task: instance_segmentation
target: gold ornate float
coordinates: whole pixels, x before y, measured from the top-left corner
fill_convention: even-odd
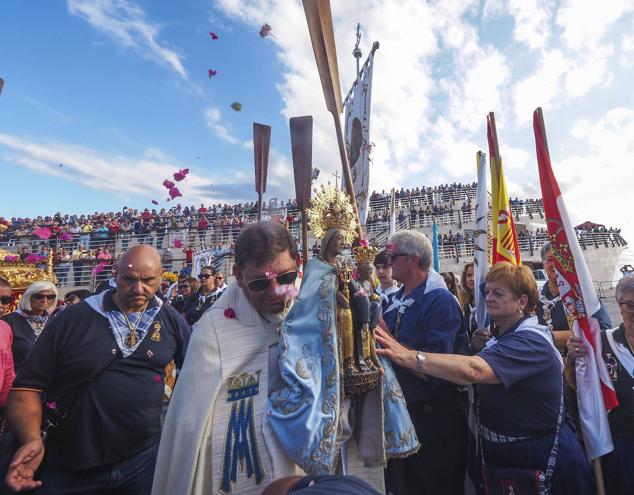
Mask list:
[[[33,282],[46,280],[56,284],[57,280],[53,272],[52,255],[49,255],[46,266],[46,270],[39,269],[36,264],[19,261],[4,261],[6,257],[10,258],[17,255],[15,253],[0,249],[0,277],[6,279],[11,286],[14,293],[23,293]]]

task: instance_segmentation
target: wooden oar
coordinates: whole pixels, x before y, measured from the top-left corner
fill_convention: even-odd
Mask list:
[[[267,125],[257,123],[253,123],[254,162],[255,164],[255,189],[258,194],[258,221],[261,221],[262,211],[262,196],[266,189],[269,151],[271,131],[271,127]]]
[[[332,114],[334,120],[340,156],[347,193],[350,197],[358,225],[357,230],[359,237],[363,238],[363,231],[360,221],[348,158],[345,146],[340,117],[343,109],[334,35],[331,10],[329,0],[303,0],[303,5],[323,91],[325,97],[327,110]]]
[[[293,164],[297,206],[301,214],[302,236],[302,252],[304,267],[308,261],[308,222],[306,211],[308,207],[311,194],[312,162],[312,143],[313,121],[312,116],[303,116],[290,118],[290,128]]]

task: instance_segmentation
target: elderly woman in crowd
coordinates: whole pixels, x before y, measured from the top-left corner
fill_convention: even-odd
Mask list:
[[[614,446],[614,451],[603,457],[604,478],[607,494],[634,494],[634,472],[633,468],[634,450],[634,275],[629,274],[620,280],[616,288],[615,297],[620,309],[623,323],[618,327],[602,332],[602,348],[603,358],[611,378],[620,404],[608,413],[608,418]],[[569,364],[572,368],[574,360],[582,358],[586,355],[586,350],[580,338],[572,335],[568,342]],[[573,387],[575,374],[573,370],[565,375]]]
[[[36,340],[44,329],[50,314],[57,307],[58,291],[55,285],[48,281],[38,281],[30,285],[19,300],[18,309],[2,318],[11,327],[13,334],[13,343],[12,347],[15,371],[18,371]]]
[[[488,312],[498,327],[498,333],[483,350],[473,356],[465,356],[420,352],[403,347],[384,329],[377,330],[377,339],[383,348],[376,351],[418,376],[432,376],[460,384],[478,383],[479,436],[481,440],[485,482],[491,494],[499,492],[501,480],[513,484],[516,494],[527,484],[535,494],[535,476],[540,475],[541,483],[550,487],[552,494],[590,494],[593,489],[592,478],[579,441],[564,419],[562,388],[563,384],[563,362],[553,343],[551,334],[531,314],[539,297],[535,280],[529,268],[502,262],[491,268],[486,281],[486,300]]]
[[[561,298],[558,282],[553,251],[550,243],[545,243],[541,250],[541,258],[548,281],[543,287],[536,309],[536,314],[539,324],[547,327],[552,332],[555,345],[563,355],[565,354],[567,341],[572,336]],[[600,311],[594,316],[598,319],[601,329],[607,329],[611,327],[611,319],[605,310],[602,305]]]

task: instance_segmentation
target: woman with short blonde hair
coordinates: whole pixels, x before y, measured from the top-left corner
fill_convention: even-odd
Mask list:
[[[16,374],[34,343],[44,329],[51,313],[56,309],[58,298],[58,291],[56,286],[48,281],[39,281],[31,284],[20,298],[16,311],[2,318],[11,327],[13,334],[13,342],[12,346],[14,365]]]

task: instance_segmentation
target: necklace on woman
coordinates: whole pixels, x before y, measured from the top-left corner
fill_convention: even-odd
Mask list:
[[[554,299],[548,299],[544,294],[538,299],[541,304],[543,309],[543,318],[549,330],[551,331],[553,330],[552,319],[552,311],[556,305],[561,299],[561,294],[558,294]]]

